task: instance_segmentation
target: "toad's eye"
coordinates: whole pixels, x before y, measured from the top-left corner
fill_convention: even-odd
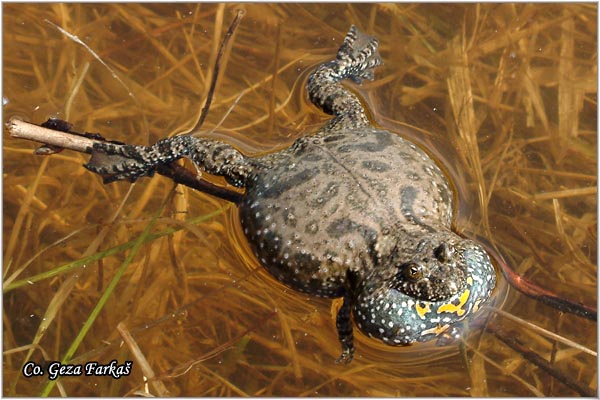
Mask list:
[[[403,277],[411,281],[417,281],[423,278],[424,274],[424,267],[414,262],[410,262],[402,265],[401,268]]]

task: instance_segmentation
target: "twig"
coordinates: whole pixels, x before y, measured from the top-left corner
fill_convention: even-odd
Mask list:
[[[212,77],[210,86],[205,103],[202,109],[200,117],[195,125],[188,134],[192,134],[200,129],[208,113],[212,100],[219,74],[221,62],[223,55],[231,37],[235,31],[245,13],[244,9],[238,9],[235,17],[224,37],[223,41],[221,43],[217,57],[213,69]]]
[[[9,132],[11,137],[35,141],[43,144],[56,146],[62,148],[90,154],[92,153],[93,144],[101,141],[88,138],[84,136],[50,129],[26,122],[13,117],[5,125]]]

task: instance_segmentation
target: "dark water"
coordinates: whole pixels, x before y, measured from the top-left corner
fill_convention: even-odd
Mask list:
[[[440,348],[431,343],[393,349],[357,334],[357,357],[348,367],[333,364],[339,352],[331,302],[292,292],[268,276],[254,259],[240,230],[235,208],[209,196],[180,188],[171,198],[173,186],[165,177],[107,185],[81,167],[87,157],[70,151],[44,158],[31,155],[33,144],[12,139],[4,132],[4,316],[4,394],[34,396],[48,389],[48,376],[23,378],[21,367],[27,361],[61,360],[131,250],[127,249],[31,284],[11,288],[7,286],[136,239],[166,200],[153,232],[184,226],[184,230],[141,247],[71,359],[71,364],[135,360],[131,374],[118,380],[108,377],[64,377],[59,381],[66,395],[119,396],[145,390],[144,376],[148,376],[116,327],[124,322],[157,377],[147,388],[150,393],[189,396],[439,396],[567,396],[595,393],[597,388],[596,323],[552,308],[511,288],[502,280],[492,301],[460,342]],[[202,129],[203,135],[223,139],[251,155],[287,146],[304,133],[316,130],[327,118],[308,103],[303,87],[310,69],[333,56],[351,23],[379,38],[384,65],[376,71],[378,80],[356,88],[369,107],[376,124],[411,137],[439,159],[453,179],[459,200],[455,228],[468,237],[482,237],[498,247],[514,271],[557,295],[592,307],[597,301],[597,156],[596,4],[531,4],[439,5],[435,4],[305,5],[243,4],[246,13],[227,51],[210,113]],[[148,143],[193,127],[205,96],[217,46],[238,5],[198,4],[4,4],[3,119],[16,116],[39,124],[52,115],[70,121],[78,131],[101,132],[105,137],[131,143]],[[548,363],[545,370],[485,329],[499,329]],[[193,225],[181,222],[222,210],[220,214]],[[77,36],[88,48],[67,37],[46,20]],[[38,344],[29,356],[27,346]]]

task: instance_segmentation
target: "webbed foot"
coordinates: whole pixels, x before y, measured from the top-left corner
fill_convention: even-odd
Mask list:
[[[354,346],[352,340],[350,340],[350,343],[346,343],[342,342],[342,352],[340,356],[335,362],[338,364],[346,364],[350,363],[353,359],[354,353]]]
[[[119,180],[127,180],[134,183],[140,177],[153,175],[157,164],[149,162],[143,155],[149,151],[145,146],[121,145],[112,143],[102,142],[94,144],[90,161],[84,165],[85,168],[102,176],[104,183],[110,183]]]
[[[348,32],[343,43],[340,47],[337,54],[337,58],[340,62],[340,68],[345,76],[355,82],[360,84],[363,79],[374,80],[373,68],[383,64],[383,63],[378,51],[378,40],[360,31],[353,25]]]
[[[310,99],[313,103],[325,112],[335,117],[323,128],[329,132],[339,129],[354,129],[370,125],[364,108],[357,96],[339,83],[346,78],[358,83],[365,79],[372,80],[374,76],[373,68],[383,63],[378,51],[378,40],[361,32],[353,25],[346,36],[338,51],[335,59],[319,66],[309,77],[307,85]]]

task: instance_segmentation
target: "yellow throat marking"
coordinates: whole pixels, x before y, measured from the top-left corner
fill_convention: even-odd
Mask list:
[[[473,283],[472,277],[467,278],[468,287],[460,296],[458,305],[456,305],[449,303],[442,305],[437,310],[438,314],[443,312],[454,313],[459,317],[465,314],[466,310],[463,307],[466,303],[469,298],[470,294],[470,288]]]

